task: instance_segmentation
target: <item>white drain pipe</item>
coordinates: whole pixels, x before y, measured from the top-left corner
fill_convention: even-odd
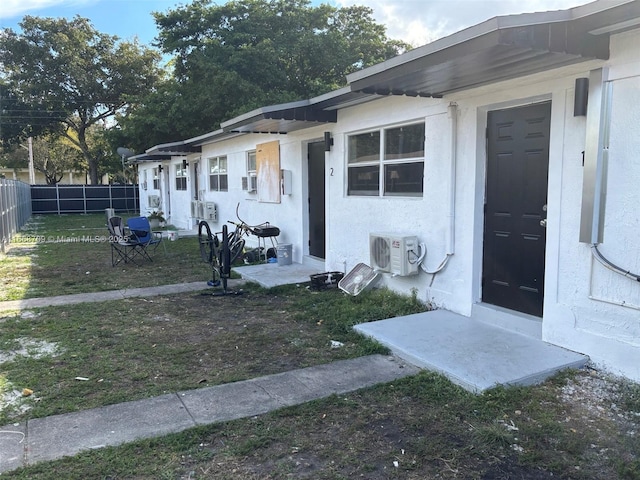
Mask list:
[[[455,206],[456,184],[457,152],[457,133],[458,129],[457,124],[458,111],[456,102],[451,102],[448,107],[448,117],[450,125],[451,138],[450,139],[450,165],[449,196],[449,206],[447,216],[449,222],[446,239],[446,247],[445,256],[438,266],[433,270],[429,270],[422,261],[426,258],[427,250],[425,243],[420,243],[420,255],[418,262],[421,268],[425,273],[434,275],[444,269],[447,264],[449,259],[455,252]]]

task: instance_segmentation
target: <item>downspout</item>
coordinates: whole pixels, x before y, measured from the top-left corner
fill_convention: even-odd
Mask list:
[[[448,216],[449,218],[449,228],[447,242],[447,249],[446,254],[448,258],[454,254],[455,242],[455,207],[456,185],[457,146],[457,120],[458,114],[456,102],[451,102],[448,108],[449,112],[449,116],[451,133],[451,143],[450,147],[451,151],[450,182],[450,199]]]
[[[449,189],[449,204],[447,216],[449,223],[446,238],[446,245],[445,256],[438,266],[434,270],[430,270],[425,266],[423,260],[426,258],[427,250],[425,243],[420,244],[420,257],[418,260],[421,269],[428,274],[435,275],[444,269],[447,264],[449,259],[455,252],[455,205],[456,183],[457,147],[457,115],[458,117],[457,105],[455,102],[451,102],[448,107],[448,115],[450,131],[451,135],[450,140],[450,172]]]

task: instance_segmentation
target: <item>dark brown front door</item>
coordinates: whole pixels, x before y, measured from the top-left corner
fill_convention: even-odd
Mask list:
[[[488,155],[485,210],[482,301],[510,309],[542,317],[544,287],[546,231],[546,212],[549,154],[549,139],[551,102],[522,107],[488,112],[487,143]]]
[[[308,200],[309,204],[309,255],[324,259],[325,257],[325,159],[324,142],[315,142],[308,145],[308,186],[309,196]]]

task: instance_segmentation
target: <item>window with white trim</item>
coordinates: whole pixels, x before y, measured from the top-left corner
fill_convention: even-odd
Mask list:
[[[399,196],[418,197],[423,195],[425,124],[423,122],[378,130],[349,136],[348,143],[347,165],[348,169],[347,194],[351,196]]]
[[[228,191],[228,183],[227,160],[227,156],[219,156],[217,157],[209,158],[209,187],[210,191]]]
[[[255,150],[247,152],[247,189],[249,193],[255,193],[257,190],[257,172],[256,151]]]
[[[152,170],[153,182],[153,189],[159,190],[160,188],[160,184],[159,171],[158,167],[154,167]]]
[[[187,191],[187,169],[183,167],[182,163],[176,166],[176,173],[175,177],[176,183],[176,190],[181,191]]]

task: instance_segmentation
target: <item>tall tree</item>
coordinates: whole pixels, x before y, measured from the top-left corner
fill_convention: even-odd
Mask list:
[[[124,42],[115,37],[98,32],[87,19],[78,16],[71,20],[61,18],[55,19],[26,16],[20,24],[21,34],[7,28],[0,35],[0,65],[4,71],[5,83],[21,105],[28,105],[29,109],[21,109],[20,122],[20,135],[30,135],[35,125],[44,126],[68,138],[82,153],[88,165],[90,180],[94,184],[99,182],[99,158],[93,155],[87,140],[87,132],[92,126],[105,121],[122,111],[142,92],[153,90],[161,74],[157,66],[160,57],[157,52],[136,42]],[[12,116],[10,122],[15,130],[16,116]]]
[[[343,86],[347,74],[395,56],[410,47],[404,43],[387,39],[384,26],[375,23],[370,8],[360,6],[337,8],[327,5],[312,6],[308,0],[239,0],[217,5],[208,0],[197,0],[167,12],[154,14],[159,31],[158,43],[164,53],[174,56],[174,78],[161,89],[145,98],[122,123],[125,134],[146,131],[153,124],[153,137],[146,136],[150,144],[191,137],[216,129],[222,121],[257,107],[313,97]]]
[[[37,138],[33,143],[33,148],[34,168],[44,174],[47,184],[51,185],[59,183],[69,171],[84,171],[81,165],[83,159],[79,150],[71,144],[66,138],[54,134],[50,134]]]

